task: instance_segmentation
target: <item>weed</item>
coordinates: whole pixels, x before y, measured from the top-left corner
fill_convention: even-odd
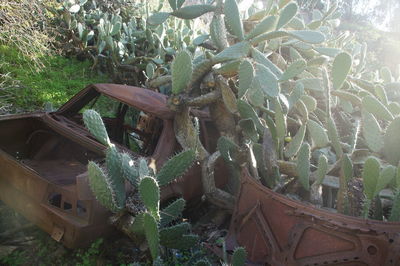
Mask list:
[[[90,248],[88,249],[84,252],[79,252],[76,254],[77,258],[81,260],[81,262],[78,262],[77,265],[80,266],[88,266],[95,265],[96,263],[96,258],[100,253],[100,248],[103,242],[103,238],[99,238],[91,244]]]

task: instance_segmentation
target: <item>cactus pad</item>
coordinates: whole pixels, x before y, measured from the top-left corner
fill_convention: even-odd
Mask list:
[[[184,174],[190,167],[194,162],[196,158],[196,154],[194,150],[190,149],[179,153],[167,161],[158,173],[157,177],[160,187],[168,184],[174,180],[184,175]]]
[[[83,119],[86,127],[87,127],[91,134],[93,134],[98,141],[105,145],[109,146],[110,144],[110,140],[107,132],[101,117],[95,110],[86,110],[83,115]]]
[[[191,78],[193,69],[192,65],[192,61],[190,56],[188,52],[184,51],[180,51],[177,55],[174,60],[171,67],[172,79],[172,93],[174,94],[178,94],[183,92],[186,88]]]
[[[152,177],[148,176],[141,178],[138,188],[140,195],[140,197],[148,211],[158,220],[160,220],[159,211],[160,194],[160,190],[156,180]]]

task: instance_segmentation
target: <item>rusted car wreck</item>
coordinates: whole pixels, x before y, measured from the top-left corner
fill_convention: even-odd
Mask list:
[[[168,109],[166,95],[136,87],[108,84],[98,84],[89,86],[77,94],[56,112],[4,116],[0,118],[0,199],[47,232],[56,240],[71,248],[84,246],[113,228],[107,222],[110,213],[97,202],[91,192],[87,181],[86,166],[89,160],[100,162],[104,160],[104,147],[83,127],[82,112],[88,108],[97,109],[102,116],[111,139],[120,149],[130,153],[133,157],[142,156],[148,158],[149,162],[159,167],[179,149],[173,130],[173,112]],[[179,181],[162,189],[162,200],[180,196],[187,199],[202,195],[200,169],[195,166]],[[206,149],[215,149],[216,138],[209,137],[216,131],[206,113],[196,112],[192,114],[199,118],[201,129],[201,138]]]
[[[0,118],[0,199],[21,213],[66,246],[72,248],[86,245],[113,228],[107,222],[110,213],[95,201],[87,182],[86,165],[89,160],[100,162],[104,160],[104,147],[83,127],[82,112],[90,107],[96,109],[102,116],[111,139],[119,148],[136,156],[148,157],[149,163],[158,168],[175,152],[180,149],[176,141],[173,126],[174,113],[167,107],[167,96],[152,91],[130,86],[107,84],[89,85],[55,112],[4,116]],[[227,247],[244,246],[248,253],[248,263],[256,265],[400,265],[400,223],[368,220],[333,213],[290,199],[267,188],[250,176],[247,170],[242,170],[241,185],[237,196],[227,241]],[[194,166],[180,181],[163,188],[161,192],[162,200],[182,196],[187,199],[203,195],[199,166]],[[192,114],[200,120],[200,138],[207,151],[214,152],[219,134],[206,112],[193,110]],[[215,175],[219,186],[225,182],[226,174],[222,173],[224,167],[217,167]]]

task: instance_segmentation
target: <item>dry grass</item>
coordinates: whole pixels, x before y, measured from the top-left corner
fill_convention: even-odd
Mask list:
[[[0,44],[5,44],[5,45],[17,48],[21,54],[29,58],[34,62],[35,68],[39,68],[43,67],[42,57],[49,54],[51,50],[51,45],[54,40],[54,32],[49,23],[51,14],[48,11],[49,6],[56,2],[51,0],[46,1],[34,0],[0,0]]]

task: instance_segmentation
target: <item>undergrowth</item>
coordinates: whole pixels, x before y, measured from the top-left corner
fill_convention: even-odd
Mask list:
[[[23,111],[29,111],[43,109],[46,103],[50,103],[56,108],[64,103],[75,94],[89,84],[94,83],[103,83],[108,81],[106,76],[92,72],[90,61],[79,61],[75,59],[65,58],[57,55],[47,56],[43,58],[44,66],[39,69],[32,68],[31,59],[20,54],[17,49],[4,45],[0,45],[0,106],[8,106],[8,112]]]

